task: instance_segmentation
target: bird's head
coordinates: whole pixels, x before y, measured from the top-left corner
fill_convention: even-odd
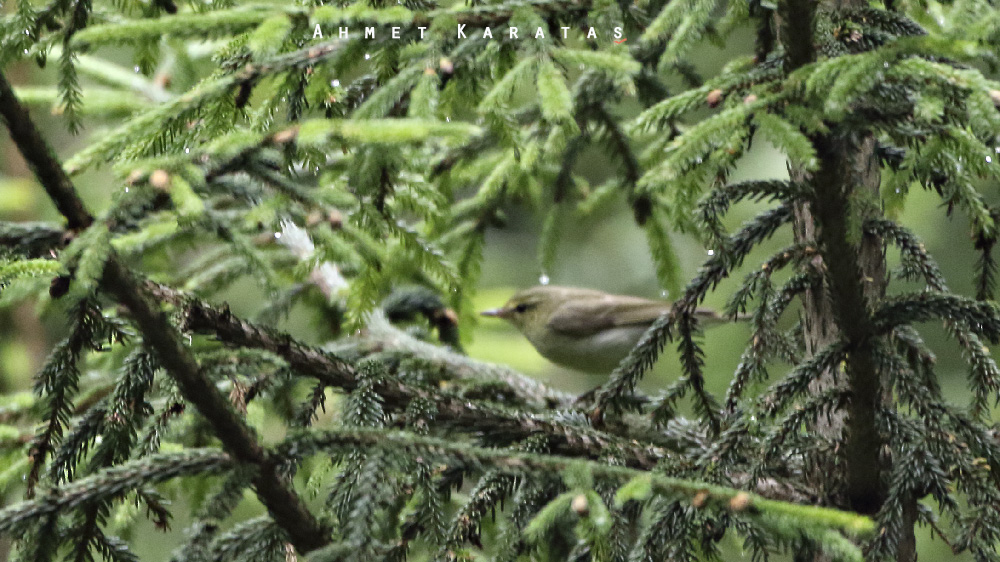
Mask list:
[[[521,332],[527,334],[537,327],[543,327],[552,313],[570,296],[566,293],[573,290],[568,288],[553,286],[538,286],[520,291],[511,297],[502,307],[484,311],[479,314],[483,316],[501,318],[511,323]]]

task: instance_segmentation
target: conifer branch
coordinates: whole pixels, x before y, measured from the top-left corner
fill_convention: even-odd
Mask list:
[[[655,447],[637,447],[610,435],[604,435],[594,430],[509,412],[484,404],[477,405],[465,398],[409,385],[395,379],[382,381],[376,390],[393,410],[403,411],[412,400],[423,399],[437,404],[436,420],[473,430],[503,434],[510,432],[504,439],[515,439],[540,432],[556,440],[555,449],[571,455],[598,458],[605,447],[620,452],[630,466],[653,466],[663,453]],[[159,284],[146,281],[144,290],[158,301],[181,307],[182,330],[212,334],[228,345],[268,350],[285,359],[292,368],[304,375],[314,377],[325,385],[350,391],[357,387],[358,381],[354,366],[334,355],[298,342],[289,336],[251,323],[232,315],[226,307],[218,308]],[[463,372],[468,367],[445,361],[440,364],[459,378],[472,376],[478,379],[496,377],[528,404],[568,406],[572,397],[555,391],[513,372],[487,365],[480,365],[470,372]],[[416,346],[394,336],[394,340],[370,340],[366,345],[375,350],[385,350],[405,344],[407,352],[428,355],[427,346]]]
[[[424,458],[441,458],[450,464],[463,464],[475,469],[494,468],[517,475],[538,471],[585,470],[595,476],[605,476],[628,484],[617,494],[621,502],[633,499],[646,500],[650,494],[691,501],[696,508],[707,507],[747,517],[779,535],[788,536],[799,531],[823,542],[816,533],[833,529],[858,537],[869,536],[875,529],[868,518],[831,509],[800,505],[765,499],[757,495],[730,488],[674,478],[620,466],[614,466],[592,461],[569,460],[551,455],[481,448],[408,433],[356,428],[342,430],[304,431],[292,434],[277,449],[292,455],[307,455],[322,451],[348,451],[355,447],[380,448],[390,446],[394,453],[401,451]]]
[[[320,547],[327,542],[326,533],[277,471],[275,461],[267,456],[243,420],[239,418],[228,402],[202,374],[197,363],[163,313],[152,305],[147,293],[112,253],[104,267],[104,288],[129,309],[148,347],[155,351],[163,367],[177,382],[185,396],[209,422],[226,450],[238,461],[252,465],[258,470],[253,481],[259,497],[299,551],[305,553]],[[65,215],[71,228],[85,228],[94,222],[51,148],[41,136],[27,112],[14,96],[11,86],[4,75],[0,72],[0,111],[20,152],[30,162],[38,178],[59,210]]]
[[[386,409],[404,412],[409,404],[418,400],[436,405],[435,420],[456,428],[479,433],[507,442],[519,440],[535,434],[547,435],[553,451],[573,456],[599,458],[610,452],[629,466],[651,468],[665,452],[659,447],[642,445],[595,430],[584,425],[573,425],[534,414],[509,410],[434,389],[407,384],[395,377],[382,377],[374,383],[373,389],[384,401]],[[359,386],[359,376],[354,365],[335,355],[297,341],[289,335],[264,328],[234,316],[228,309],[213,307],[196,299],[186,297],[165,286],[150,283],[146,286],[160,301],[173,303],[181,307],[182,328],[198,333],[211,333],[228,345],[264,349],[281,357],[297,372],[317,379],[325,385],[351,391]],[[548,396],[535,394],[541,387],[535,384],[528,387],[532,401],[543,403],[559,395]],[[391,344],[390,340],[375,343],[375,349]]]
[[[74,187],[60,165],[53,165],[54,159],[51,149],[32,122],[26,110],[17,99],[11,86],[4,75],[0,74],[0,112],[15,144],[59,211],[67,220],[68,228],[73,231],[83,230],[92,224],[93,218],[85,208],[77,195]]]
[[[596,120],[605,128],[610,148],[613,152],[620,159],[624,176],[624,182],[628,189],[627,196],[632,207],[634,220],[640,226],[644,225],[651,217],[653,204],[648,193],[638,193],[637,185],[642,175],[642,170],[631,146],[629,137],[603,105],[596,104],[591,110]]]
[[[873,315],[873,329],[878,333],[887,333],[898,326],[936,319],[949,320],[956,320],[966,325],[975,333],[986,336],[992,342],[1000,341],[1000,307],[992,301],[981,301],[948,293],[933,291],[925,291],[919,293],[889,297],[884,300]]]
[[[0,222],[0,246],[29,257],[38,257],[46,255],[61,244],[65,235],[65,231],[56,225],[47,223],[18,223]]]
[[[984,329],[980,322],[969,323],[970,315],[982,310],[976,303],[967,301],[963,304],[973,310],[941,317],[945,325],[961,346],[966,359],[971,366],[971,375],[977,383],[973,386],[974,396],[972,402],[974,414],[979,415],[987,411],[989,398],[1000,388],[1000,370],[976,334],[983,333]],[[948,294],[949,289],[937,264],[918,237],[907,229],[891,221],[883,219],[871,219],[865,223],[865,231],[893,240],[903,254],[913,260],[930,289],[940,294]],[[987,303],[987,308],[992,301],[985,301],[977,295],[978,301]],[[898,335],[900,326],[898,324],[892,331]],[[963,305],[954,301],[950,306],[955,307]],[[942,303],[931,305],[924,306],[949,306]]]
[[[670,311],[653,322],[627,357],[623,359],[605,384],[596,392],[595,399],[594,416],[600,418],[605,411],[623,408],[622,398],[632,391],[642,376],[655,362],[666,343],[674,337],[675,325],[683,314],[693,315],[695,310],[709,291],[725,278],[733,268],[738,267],[757,244],[768,238],[779,228],[791,220],[792,214],[786,204],[761,214],[725,242],[717,253],[700,268],[698,274],[688,285],[682,298],[676,301]],[[685,378],[690,384],[698,384],[690,379]]]
[[[26,523],[36,519],[61,513],[66,509],[70,509],[96,501],[117,496],[144,485],[161,482],[176,477],[195,474],[209,474],[230,468],[233,460],[226,454],[215,450],[204,449],[186,451],[182,453],[158,454],[107,469],[65,485],[45,490],[37,499],[21,502],[0,510],[0,533],[11,533],[23,528]]]
[[[865,223],[864,227],[866,232],[872,235],[888,239],[894,242],[904,254],[914,259],[928,285],[935,291],[947,291],[946,282],[938,266],[928,253],[923,243],[914,233],[891,220],[880,218],[870,218]]]
[[[235,316],[224,306],[218,307],[160,284],[147,282],[147,289],[160,300],[180,307],[181,330],[211,334],[229,346],[258,348],[272,352],[286,360],[292,368],[304,375],[314,377],[327,385],[350,391],[357,387],[358,381],[355,365],[336,355],[299,342],[287,334],[258,325]],[[494,378],[506,385],[517,398],[527,404],[536,406],[549,405],[569,406],[570,396],[556,391],[508,369],[492,365],[476,364],[474,370],[443,357],[437,365],[450,371],[450,375],[457,379],[469,378],[486,379]],[[431,347],[440,357],[448,353],[435,346],[423,345],[404,336],[388,334],[383,319],[375,318],[374,333],[361,337],[368,340],[362,345],[373,351],[391,351],[396,349],[428,356]],[[405,383],[390,383],[384,395],[387,399],[404,398],[398,405],[401,409],[411,399]]]
[[[788,202],[797,200],[809,194],[808,188],[802,185],[782,180],[758,180],[730,184],[714,189],[699,202],[698,207],[702,222],[706,224],[711,234],[722,241],[721,219],[733,205],[745,200],[749,200],[757,202],[766,201],[777,201]]]

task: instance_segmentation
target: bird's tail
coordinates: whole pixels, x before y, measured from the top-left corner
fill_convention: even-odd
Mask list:
[[[736,315],[735,319],[731,316],[722,314],[714,309],[706,308],[697,308],[695,311],[695,317],[703,324],[707,326],[717,325],[734,321],[746,321],[751,319],[752,315],[748,313],[740,313]]]

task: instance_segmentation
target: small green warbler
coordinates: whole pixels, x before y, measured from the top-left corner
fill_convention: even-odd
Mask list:
[[[481,312],[482,316],[501,318],[508,321],[524,335],[541,355],[559,365],[586,372],[607,374],[611,372],[636,344],[642,335],[656,319],[670,309],[671,303],[631,296],[615,295],[589,289],[547,285],[534,287],[515,293],[503,307]],[[725,318],[712,310],[698,308],[696,313],[700,321],[709,325],[725,322]]]

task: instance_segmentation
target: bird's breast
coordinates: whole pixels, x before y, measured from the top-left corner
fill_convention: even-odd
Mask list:
[[[648,326],[624,326],[599,331],[591,335],[578,337],[550,333],[545,339],[529,336],[529,340],[540,354],[556,364],[585,372],[609,374],[635,345],[646,330]]]

